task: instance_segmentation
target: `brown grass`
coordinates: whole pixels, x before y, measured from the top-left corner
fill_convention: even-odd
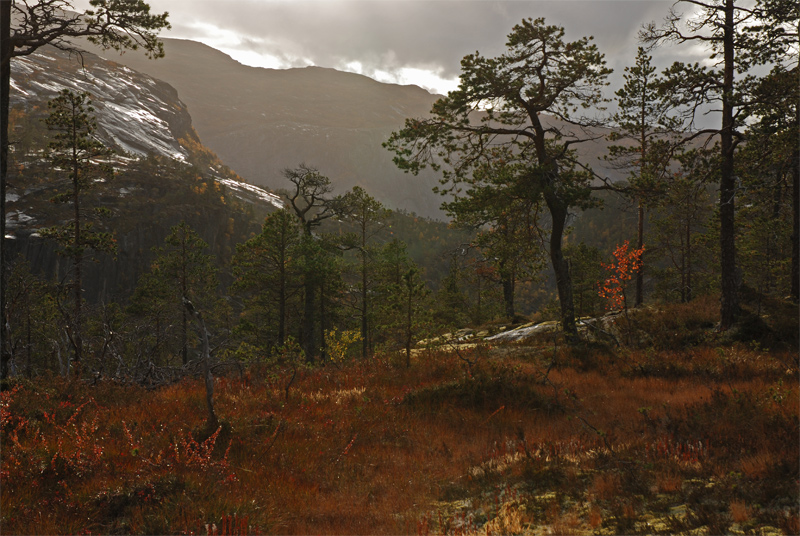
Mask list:
[[[92,387],[53,379],[21,384],[0,394],[0,438],[2,444],[0,519],[3,534],[118,533],[204,533],[216,524],[217,533],[360,534],[464,533],[494,527],[496,531],[574,533],[602,528],[630,533],[642,529],[641,518],[649,509],[685,505],[688,513],[678,531],[715,526],[730,518],[754,527],[771,524],[791,531],[798,518],[782,514],[787,496],[797,503],[799,395],[796,375],[772,366],[784,357],[735,345],[718,348],[714,345],[681,350],[619,354],[603,370],[561,365],[543,376],[551,354],[544,352],[483,358],[468,378],[456,356],[438,352],[420,358],[410,370],[380,360],[303,372],[285,402],[281,388],[286,378],[250,371],[249,376],[216,379],[216,408],[225,425],[214,435],[203,434],[204,396],[201,382],[188,381],[155,391],[107,383]],[[635,358],[661,366],[673,361],[689,373],[653,375],[632,372]],[[468,499],[470,520],[446,505]],[[579,360],[567,347],[562,364]],[[725,505],[709,513],[707,503]],[[747,505],[761,505],[757,515]]]
[[[765,477],[775,466],[777,461],[772,453],[765,450],[761,450],[753,455],[744,457],[740,462],[741,472],[748,477],[752,479],[759,479]]]
[[[733,521],[738,523],[742,523],[746,522],[750,519],[751,515],[751,510],[746,504],[743,500],[740,500],[732,500],[730,504],[730,514]]]
[[[596,474],[593,480],[590,489],[590,495],[599,500],[604,500],[606,501],[614,499],[621,491],[621,480],[618,474]]]
[[[682,489],[683,477],[676,471],[667,471],[665,472],[657,472],[655,476],[656,484],[656,489],[658,493],[674,493],[679,491]]]
[[[596,529],[602,525],[603,519],[602,510],[596,505],[592,505],[592,506],[589,512],[588,521],[589,525],[592,529]]]
[[[550,533],[554,535],[564,535],[564,536],[581,534],[582,523],[577,514],[573,512],[570,512],[560,517],[550,526]]]

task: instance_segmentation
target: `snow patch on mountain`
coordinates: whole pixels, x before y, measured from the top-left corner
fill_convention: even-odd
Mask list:
[[[241,182],[235,181],[230,179],[215,177],[216,181],[227,187],[232,193],[241,199],[252,202],[257,201],[266,202],[279,209],[285,208],[279,196],[269,192],[260,187]]]
[[[186,121],[179,116],[188,114],[171,86],[143,74],[88,54],[83,57],[83,62],[68,53],[47,47],[47,54],[39,53],[15,58],[12,62],[12,91],[10,95],[12,106],[23,102],[51,100],[63,89],[89,93],[95,111],[99,137],[133,155],[140,156],[155,154],[185,162],[188,153],[177,140],[183,133],[174,131],[170,123],[179,124]]]
[[[28,56],[16,57],[12,62],[11,105],[26,108],[51,100],[63,89],[89,93],[98,127],[98,137],[105,143],[127,154],[117,154],[109,163],[119,172],[133,159],[155,154],[182,162],[188,162],[188,153],[179,140],[191,136],[191,117],[174,88],[167,83],[114,62],[86,53],[81,57],[50,47],[43,47],[40,51]],[[222,177],[212,167],[209,174],[235,196],[245,202],[257,204],[266,203],[277,208],[284,208],[280,197],[260,187]],[[32,223],[23,213],[9,213],[6,221],[10,228]],[[118,193],[122,198],[131,191],[123,187]],[[7,197],[12,203],[17,198]]]

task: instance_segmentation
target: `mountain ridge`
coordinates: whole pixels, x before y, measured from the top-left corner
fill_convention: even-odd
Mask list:
[[[284,70],[245,66],[208,45],[187,40],[164,39],[166,58],[152,61],[130,54],[120,56],[88,47],[90,51],[104,53],[106,58],[165,81],[174,86],[191,113],[194,126],[205,144],[217,153],[223,161],[249,182],[272,189],[287,187],[280,171],[304,163],[318,167],[320,172],[330,177],[339,194],[358,184],[392,208],[408,209],[421,215],[442,218],[441,199],[431,191],[439,178],[429,170],[416,177],[405,174],[394,166],[391,154],[380,146],[393,131],[402,128],[405,118],[425,115],[438,97],[417,86],[382,83],[363,75],[314,66]]]
[[[47,46],[31,55],[17,58],[12,62],[11,95],[11,107],[18,110],[37,109],[63,89],[89,93],[98,127],[98,137],[108,144],[136,157],[161,156],[184,163],[203,160],[205,165],[213,164],[210,170],[214,179],[223,184],[241,199],[250,203],[267,203],[274,206],[282,205],[277,196],[260,188],[241,183],[203,144],[193,126],[193,120],[175,88],[166,82],[120,64],[97,56],[92,53],[84,53],[79,59],[70,53]]]
[[[280,189],[288,186],[280,171],[305,163],[316,167],[331,179],[337,194],[359,185],[390,208],[406,209],[424,216],[446,219],[440,207],[443,197],[432,192],[441,176],[428,169],[415,176],[406,174],[394,165],[391,153],[381,146],[393,132],[403,128],[405,119],[427,117],[434,102],[439,98],[418,86],[383,83],[363,75],[317,66],[287,69],[275,69],[247,66],[208,45],[189,40],[164,38],[166,57],[155,61],[129,54],[119,57],[93,49],[120,63],[166,81],[175,87],[191,113],[195,127],[206,145],[216,152],[224,162],[249,182],[272,189]],[[622,173],[609,167],[602,159],[609,143],[603,138],[608,129],[596,129],[601,140],[579,144],[580,160],[612,180],[624,178]],[[571,127],[547,117],[546,122],[565,128]]]

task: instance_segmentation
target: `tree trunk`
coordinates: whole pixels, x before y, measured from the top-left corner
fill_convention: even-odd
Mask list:
[[[30,304],[30,300],[27,305],[26,312],[27,321],[26,326],[26,376],[28,380],[32,380],[32,342],[31,323]]]
[[[406,365],[409,369],[411,365],[411,350],[412,328],[413,293],[413,281],[410,276],[407,285],[408,283],[408,294],[407,309],[405,342],[406,358]]]
[[[278,345],[283,346],[285,339],[285,328],[286,306],[286,273],[284,261],[281,258],[281,264],[279,284],[278,315]]]
[[[513,274],[505,274],[502,276],[503,298],[504,300],[505,314],[509,321],[509,322],[513,323],[516,315],[515,310],[514,296],[515,292],[515,283]]]
[[[476,308],[476,315],[475,322],[479,324],[483,324],[482,303],[482,279],[479,274],[476,278],[477,291]]]
[[[306,240],[305,252],[304,291],[304,311],[301,332],[301,343],[307,362],[313,362],[316,356],[317,350],[315,340],[314,323],[315,325],[315,275],[309,267],[312,258],[309,249],[313,240],[310,226],[306,223],[304,226],[304,240]]]
[[[685,238],[682,236],[680,240],[681,244],[680,253],[680,299],[681,303],[687,303],[686,294],[687,285],[686,278],[686,260],[687,254],[686,247],[684,243]]]
[[[7,350],[8,334],[6,330],[6,239],[6,204],[5,206],[9,147],[8,132],[9,120],[10,62],[12,50],[10,44],[10,34],[11,2],[7,0],[0,0],[0,380],[8,377],[8,367],[11,356]]]
[[[186,311],[183,311],[182,319],[181,334],[181,339],[182,343],[181,346],[182,364],[187,366],[188,360],[188,351],[187,330],[187,326],[188,320]]]
[[[691,235],[691,229],[690,220],[687,219],[686,230],[685,228],[686,251],[686,302],[690,302],[693,298],[692,285],[692,272],[691,249],[691,245],[690,241]]]
[[[720,133],[721,147],[720,208],[720,252],[721,274],[721,330],[727,330],[732,326],[739,312],[738,283],[736,260],[735,233],[735,190],[733,133],[734,125],[732,99],[734,76],[734,0],[725,0],[725,22],[723,43],[724,67],[722,106],[722,129]]]
[[[791,280],[790,296],[796,304],[800,299],[800,151],[797,146],[795,147],[792,170],[792,208],[793,224]],[[800,105],[796,105],[796,115],[795,128],[800,128]]]
[[[552,227],[550,239],[550,256],[556,279],[562,319],[562,327],[565,333],[570,336],[577,335],[574,310],[572,287],[568,264],[563,255],[563,234],[565,229],[568,212],[566,204],[551,193],[545,193],[545,200],[552,218]]]
[[[188,300],[187,261],[186,242],[187,238],[184,230],[182,230],[181,243],[181,292],[182,300]],[[181,344],[182,362],[184,366],[188,364],[188,340],[187,325],[188,321],[187,316],[187,309],[183,309],[181,337]]]
[[[219,426],[219,422],[215,412],[213,399],[214,389],[214,380],[211,372],[210,361],[210,347],[206,327],[200,311],[196,309],[190,310],[191,304],[188,300],[184,300],[184,310],[193,314],[197,320],[200,334],[202,341],[202,355],[204,382],[206,391],[207,417],[206,429],[209,433],[213,433]]]
[[[319,286],[319,296],[320,300],[319,311],[320,346],[319,351],[319,355],[321,362],[325,362],[327,354],[326,340],[325,335],[326,316],[325,303],[325,299],[324,280],[321,280]]]
[[[362,347],[362,359],[367,359],[369,347],[368,332],[368,303],[367,280],[367,256],[365,248],[365,243],[362,239],[362,261],[361,274],[362,278],[361,285],[361,325]]]
[[[639,198],[638,209],[637,249],[642,250],[644,243],[643,239],[644,235],[644,223],[645,211],[643,203]],[[642,261],[641,265],[636,275],[636,290],[634,307],[640,307],[643,303],[643,280],[644,262]]]
[[[80,376],[82,356],[82,266],[83,253],[82,246],[79,188],[79,171],[77,151],[77,134],[75,125],[73,120],[72,130],[73,138],[73,192],[74,214],[74,245],[75,249],[73,289],[74,295],[74,331],[73,335],[74,355],[76,378]]]
[[[219,423],[218,419],[215,413],[213,398],[214,386],[214,382],[210,367],[210,350],[208,338],[208,334],[204,323],[198,312],[198,318],[202,332],[204,373],[204,379],[206,391],[206,398],[208,414],[207,421],[207,428],[210,432],[218,427]]]
[[[646,166],[648,146],[647,131],[648,131],[646,87],[648,82],[645,79],[642,95],[642,99],[639,119],[640,133],[639,145],[640,149],[639,162],[639,178],[643,179]],[[637,249],[641,250],[643,246],[644,224],[645,213],[643,199],[639,196],[638,203],[637,242]],[[635,292],[635,302],[634,307],[640,307],[643,303],[643,282],[644,260],[642,257],[639,270],[636,275]]]
[[[160,354],[161,337],[161,333],[160,335],[161,328],[160,315],[157,315],[155,319],[155,334],[156,338],[155,345],[153,349],[152,354],[155,358]]]

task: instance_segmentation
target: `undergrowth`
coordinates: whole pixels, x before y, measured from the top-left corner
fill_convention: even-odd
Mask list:
[[[250,370],[241,375],[216,378],[216,407],[223,424],[217,431],[204,431],[204,392],[201,382],[188,381],[153,391],[107,382],[92,386],[50,378],[18,382],[0,394],[0,440],[2,444],[0,528],[4,534],[255,534],[259,533],[394,534],[488,534],[557,533],[561,534],[798,533],[798,355],[786,349],[766,349],[752,342],[728,342],[695,333],[707,329],[701,313],[688,312],[664,330],[680,329],[691,343],[678,348],[625,348],[595,343],[571,346],[547,338],[537,348],[485,349],[474,357],[434,351],[419,354],[411,369],[394,365],[393,355],[333,368],[302,369],[286,400],[283,376]]]

